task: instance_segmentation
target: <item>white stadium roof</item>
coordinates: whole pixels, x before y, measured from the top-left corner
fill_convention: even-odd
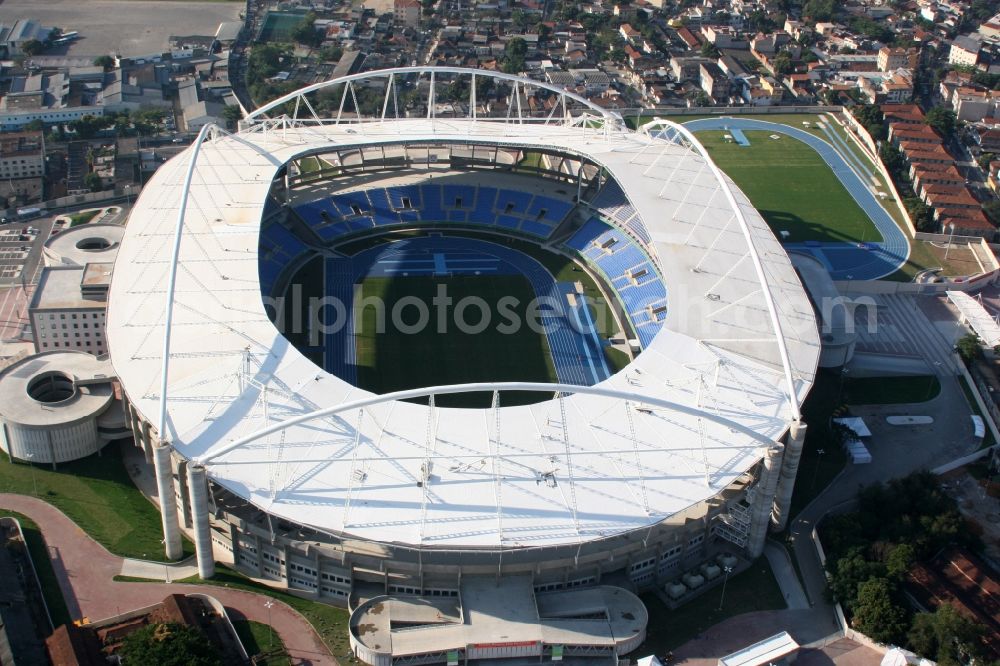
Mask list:
[[[165,406],[168,441],[185,457],[205,462],[212,480],[274,515],[322,530],[376,541],[444,548],[546,546],[590,540],[654,524],[718,493],[762,458],[761,443],[782,437],[813,381],[820,348],[813,310],[786,255],[758,213],[727,179],[741,216],[729,205],[728,193],[689,135],[669,124],[654,125],[655,131],[635,133],[604,119],[600,124],[566,118],[537,123],[463,118],[377,119],[365,123],[299,122],[288,120],[255,122],[238,135],[209,131],[184,187],[193,147],[162,166],[138,198],[119,251],[110,295],[107,333],[114,367],[133,405],[155,426],[161,398],[161,370],[173,239],[185,189],[189,190],[178,252]],[[495,409],[448,409],[378,398],[318,368],[278,333],[261,305],[257,253],[262,207],[280,167],[298,155],[342,147],[427,140],[555,149],[588,156],[617,179],[649,229],[668,292],[668,317],[662,331],[629,367],[589,390],[532,405]],[[328,414],[279,429],[277,423],[320,410]],[[672,402],[687,407],[685,412],[664,407]],[[556,484],[539,481],[552,471]]]

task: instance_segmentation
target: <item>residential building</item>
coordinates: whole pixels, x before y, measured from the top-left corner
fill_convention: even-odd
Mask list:
[[[980,58],[981,44],[978,40],[968,36],[959,36],[954,39],[950,47],[948,58],[949,63],[955,65],[963,65],[974,66],[978,64]]]
[[[917,59],[918,53],[916,49],[906,49],[898,47],[894,47],[884,46],[879,50],[877,58],[877,65],[880,71],[885,72],[891,72],[903,68],[914,69],[917,65]]]
[[[27,178],[38,178],[44,176],[44,139],[41,131],[0,134],[0,180],[5,180]]]
[[[421,4],[419,0],[394,0],[393,7],[394,22],[405,27],[416,28],[419,26],[421,8]]]
[[[728,97],[730,93],[730,81],[727,75],[720,69],[718,65],[712,62],[702,63],[699,68],[699,80],[702,90],[716,101],[725,101]]]

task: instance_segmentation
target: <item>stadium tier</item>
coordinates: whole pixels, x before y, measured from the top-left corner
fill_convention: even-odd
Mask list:
[[[547,239],[572,210],[574,204],[553,197],[485,186],[426,184],[381,188],[335,194],[329,197],[295,206],[295,211],[324,242],[333,242],[348,234],[368,229],[421,224],[455,223],[477,226],[500,227],[536,238]]]
[[[617,293],[643,347],[647,347],[661,327],[666,316],[666,288],[653,262],[642,248],[629,235],[593,216],[563,244],[567,247],[575,250],[600,271],[606,281]]]
[[[647,245],[652,242],[648,230],[635,208],[630,203],[618,183],[612,180],[606,183],[590,203],[591,207],[601,214],[605,219],[614,220],[622,224],[641,242]]]

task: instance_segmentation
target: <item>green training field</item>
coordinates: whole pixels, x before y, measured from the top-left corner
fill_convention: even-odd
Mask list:
[[[357,362],[359,386],[379,394],[418,387],[484,381],[556,382],[557,378],[545,334],[524,324],[507,334],[497,328],[507,320],[499,315],[506,310],[497,306],[502,297],[515,297],[518,304],[510,309],[524,323],[529,305],[535,296],[531,284],[524,276],[491,276],[487,277],[459,276],[449,278],[427,277],[371,277],[363,281],[361,288],[362,300],[374,297],[385,303],[385,327],[379,333],[377,308],[372,305],[355,308]],[[447,284],[447,294],[456,304],[466,297],[480,297],[489,305],[492,322],[480,333],[459,330],[455,323],[455,306],[446,308],[445,327],[439,335],[437,312],[432,303],[439,284]],[[409,301],[415,298],[429,307],[429,325],[413,333],[395,329],[391,315],[394,304],[404,298]],[[491,400],[490,394],[465,394],[439,397],[438,404],[459,407],[488,407]],[[547,397],[537,393],[521,395],[508,392],[503,395],[504,404],[529,403]],[[478,307],[468,307],[463,314],[464,321],[473,327],[481,320]],[[408,305],[402,312],[403,325],[414,325],[418,316],[416,308]]]
[[[733,179],[763,216],[778,237],[781,230],[791,233],[786,242],[818,241],[879,242],[883,239],[872,222],[816,152],[805,144],[785,135],[774,141],[766,131],[745,131],[751,146],[745,147],[724,141],[724,131],[703,131],[696,134],[718,166]]]

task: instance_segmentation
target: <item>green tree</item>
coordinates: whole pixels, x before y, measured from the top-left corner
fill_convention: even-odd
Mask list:
[[[893,545],[886,558],[885,564],[886,574],[889,579],[897,583],[902,581],[913,564],[916,558],[913,546],[907,543]]]
[[[851,113],[875,140],[886,139],[886,129],[884,123],[884,115],[879,107],[873,104],[859,104],[851,108]]]
[[[917,197],[906,197],[903,201],[905,207],[918,231],[929,232],[933,232],[937,224],[933,217],[934,213],[933,209]]]
[[[96,66],[102,67],[106,72],[114,68],[115,60],[112,56],[108,55],[102,55],[97,57],[93,60],[93,64]]]
[[[225,122],[228,129],[233,130],[237,128],[239,122],[242,118],[242,111],[239,105],[234,104],[232,105],[227,105],[222,111],[222,117]]]
[[[790,54],[786,51],[781,51],[772,61],[774,72],[780,75],[787,74],[793,71],[794,68]]]
[[[994,199],[983,204],[982,208],[984,212],[994,224],[1000,225],[1000,200]]]
[[[971,363],[982,356],[982,349],[980,340],[977,335],[970,333],[958,339],[956,343],[957,352],[966,363]]]
[[[27,123],[23,126],[23,130],[28,131],[43,131],[45,127],[44,122],[38,118]]]
[[[707,58],[719,58],[720,52],[716,45],[710,42],[706,41],[701,45],[700,52],[700,56]]]
[[[912,625],[907,635],[909,647],[922,656],[936,661],[942,666],[958,666],[983,657],[983,648],[981,640],[987,628],[958,613],[952,605],[946,603],[941,605],[932,613],[919,613],[914,617]]]
[[[89,172],[84,176],[83,183],[91,192],[100,192],[103,188],[102,178],[93,172]]]
[[[888,580],[881,578],[874,578],[859,584],[857,602],[853,610],[852,624],[857,629],[876,641],[887,644],[899,644],[906,633],[909,625],[906,609],[894,600],[893,589]]]
[[[36,39],[31,39],[23,43],[20,50],[25,54],[29,56],[39,55],[44,51],[46,47],[44,43]]]
[[[199,629],[175,623],[157,623],[149,625],[129,635],[124,639],[120,652],[123,663],[142,666],[221,666],[222,662],[216,649]]]
[[[315,22],[318,18],[315,12],[308,12],[292,31],[291,36],[296,42],[304,45],[316,47],[322,42],[324,37],[322,33],[316,29]]]
[[[859,549],[854,549],[851,553],[837,560],[835,569],[831,573],[830,584],[829,588],[834,600],[841,603],[851,611],[857,606],[860,585],[870,580],[884,577],[886,572],[885,566],[880,563],[867,561]]]
[[[934,107],[926,113],[925,122],[928,125],[943,137],[949,137],[954,131],[956,126],[957,120],[955,112],[944,107]]]
[[[977,164],[984,170],[988,170],[990,163],[996,159],[996,155],[990,152],[986,152],[977,157]]]
[[[808,0],[803,7],[803,14],[814,22],[822,22],[831,20],[835,14],[836,6],[834,0]]]
[[[320,54],[321,59],[327,62],[339,62],[343,55],[343,49],[339,46],[331,45],[323,49]]]
[[[527,52],[527,43],[522,37],[514,37],[507,42],[502,60],[502,72],[514,74],[522,72],[525,67],[525,59]]]

